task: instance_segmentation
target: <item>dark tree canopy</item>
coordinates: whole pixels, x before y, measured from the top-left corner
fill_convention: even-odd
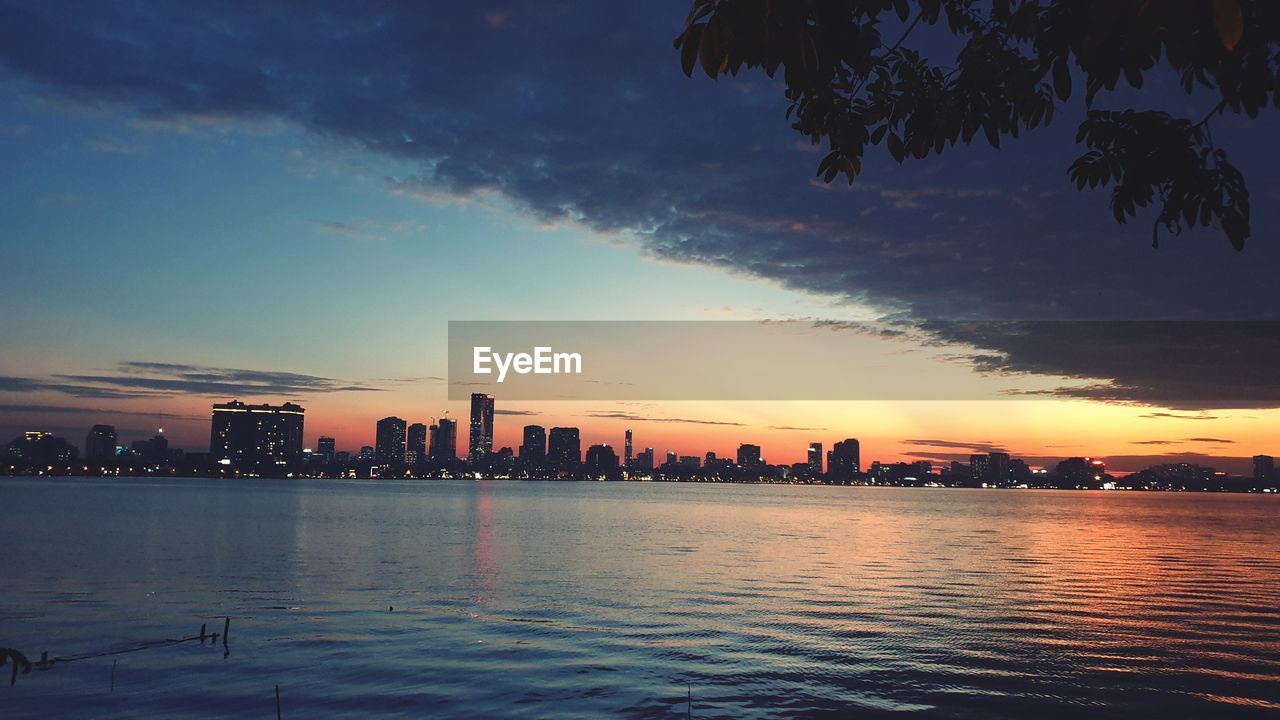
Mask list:
[[[1148,205],[1158,209],[1152,243],[1157,244],[1161,227],[1172,234],[1194,225],[1219,228],[1239,251],[1250,234],[1249,196],[1243,177],[1215,142],[1210,127],[1213,117],[1228,112],[1256,117],[1268,105],[1280,108],[1280,0],[695,0],[684,31],[675,41],[687,76],[700,66],[708,76],[735,75],[743,68],[762,68],[771,78],[781,69],[793,128],[830,148],[816,170],[829,183],[842,174],[852,184],[869,145],[884,145],[893,159],[922,158],[980,135],[997,149],[1002,140],[1050,123],[1059,104],[1082,94],[1088,113],[1076,136],[1088,150],[1069,167],[1070,177],[1079,189],[1112,186],[1110,202],[1115,219],[1122,223]],[[1121,81],[1140,89],[1147,73],[1167,67],[1176,72],[1186,93],[1207,93],[1215,103],[1204,117],[1179,118],[1157,109],[1096,109],[1100,92],[1114,90]],[[922,25],[943,28],[954,37],[955,52],[931,58],[912,44]]]

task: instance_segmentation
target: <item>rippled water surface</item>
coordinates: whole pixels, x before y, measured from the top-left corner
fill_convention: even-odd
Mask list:
[[[581,483],[0,479],[0,645],[59,658],[128,648],[140,641],[187,637],[232,617],[228,648],[195,642],[63,663],[0,684],[0,714],[59,717],[273,717],[278,683],[283,717],[965,717],[1265,717],[1280,714],[1280,496]]]

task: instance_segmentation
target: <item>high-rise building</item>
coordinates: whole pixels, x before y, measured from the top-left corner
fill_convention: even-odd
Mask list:
[[[579,429],[570,427],[556,427],[549,430],[548,461],[552,468],[561,471],[571,471],[576,469],[581,462],[581,457]]]
[[[422,423],[414,423],[408,427],[405,461],[410,466],[415,466],[425,461],[427,457],[427,441],[428,433],[427,426]]]
[[[304,408],[292,403],[275,406],[267,404],[249,405],[237,400],[213,406],[210,449],[210,459],[214,462],[241,470],[266,474],[280,473],[301,462],[303,438]]]
[[[471,398],[469,448],[469,459],[474,463],[482,461],[492,452],[494,423],[494,400],[493,396],[481,393],[472,393]]]
[[[585,466],[589,472],[605,473],[618,469],[619,460],[615,452],[606,444],[591,445],[587,452]]]
[[[335,438],[328,436],[320,436],[317,441],[316,453],[324,458],[324,463],[331,463],[335,461],[336,457],[336,442]]]
[[[625,430],[624,458],[626,467],[630,467],[633,462],[633,436],[632,429],[629,428]]]
[[[762,465],[761,450],[760,445],[748,444],[743,443],[739,447],[737,453],[737,465],[743,468],[758,468]]]
[[[848,482],[854,479],[861,473],[860,456],[860,445],[857,439],[850,438],[843,441],[835,443],[829,456],[827,475],[838,482]]]
[[[363,462],[372,462],[374,459],[374,447],[365,445],[361,447],[358,455],[358,459]]]
[[[653,448],[646,448],[636,456],[636,469],[644,471],[652,471],[654,468],[654,452]]]
[[[982,481],[987,479],[990,471],[990,456],[983,454],[975,454],[970,456],[970,467],[971,475],[974,480]]]
[[[442,417],[432,428],[430,439],[429,455],[434,462],[454,461],[457,457],[457,422],[446,417]]]
[[[95,424],[86,436],[85,449],[85,458],[90,461],[100,461],[109,459],[115,455],[118,439],[115,427],[111,425]]]
[[[40,431],[29,431],[11,441],[5,449],[11,459],[22,461],[33,467],[71,462],[75,460],[78,454],[77,449],[62,437],[54,437],[52,433]]]
[[[160,433],[151,438],[144,440],[136,440],[131,443],[131,452],[147,461],[162,462],[169,459],[169,447],[168,440]]]
[[[987,474],[985,478],[994,483],[1004,483],[1008,481],[1010,476],[1010,454],[1003,452],[993,452],[988,454]]]
[[[709,451],[705,454],[704,463],[703,463],[705,467],[709,467],[715,464],[717,459],[716,453],[713,451]]]
[[[538,425],[526,425],[523,429],[523,439],[520,449],[520,458],[525,462],[526,466],[536,467],[541,465],[545,462],[547,454],[547,441],[545,427]]]
[[[376,465],[385,469],[400,469],[404,467],[406,448],[406,421],[393,415],[382,419],[377,422],[376,428],[374,457]]]
[[[1271,480],[1275,473],[1275,461],[1272,456],[1264,455],[1258,455],[1253,458],[1254,476],[1255,481],[1260,482],[1265,482]]]
[[[678,454],[674,451],[668,450],[665,455],[665,465],[669,466],[674,465],[678,463]]]
[[[701,465],[701,457],[694,455],[688,456],[679,456],[678,462],[681,466],[693,469],[698,469]]]
[[[823,448],[822,443],[818,442],[809,443],[807,459],[807,463],[809,471],[816,475],[821,475],[823,471]]]

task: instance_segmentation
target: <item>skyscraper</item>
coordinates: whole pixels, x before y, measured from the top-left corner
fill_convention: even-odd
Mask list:
[[[303,439],[304,409],[296,404],[286,403],[280,406],[263,405],[248,405],[237,400],[227,403],[214,405],[211,426],[210,459],[214,462],[241,470],[266,474],[279,474],[301,461]]]
[[[1254,477],[1255,481],[1260,482],[1270,481],[1275,472],[1275,462],[1273,456],[1263,455],[1253,457]]]
[[[457,460],[457,422],[446,417],[442,417],[437,424],[432,426],[430,441],[429,455],[433,461],[440,462]]]
[[[741,444],[738,449],[737,454],[737,464],[743,468],[756,468],[760,467],[762,463],[760,446],[752,444]]]
[[[606,473],[618,469],[619,458],[608,444],[598,444],[590,446],[586,455],[586,469],[591,472]]]
[[[91,461],[99,461],[109,459],[115,455],[117,443],[117,434],[114,426],[97,424],[92,427],[86,437],[85,448],[85,459]]]
[[[646,448],[636,456],[636,466],[638,470],[647,471],[652,471],[654,468],[654,452],[653,448]]]
[[[545,427],[538,425],[526,425],[523,429],[523,441],[520,447],[520,457],[528,468],[540,466],[545,462],[547,454],[547,443]]]
[[[406,420],[393,416],[389,416],[378,421],[376,427],[374,461],[380,468],[395,470],[403,468],[405,462],[406,442]]]
[[[415,466],[425,461],[427,457],[427,426],[422,423],[414,423],[407,428],[407,442],[405,459],[408,466]]]
[[[988,454],[988,461],[986,479],[994,483],[1004,483],[1008,481],[1010,474],[1010,454],[1003,452],[993,452]]]
[[[556,427],[551,429],[549,434],[548,461],[552,468],[559,471],[571,471],[576,469],[581,462],[581,455],[579,429],[570,427]]]
[[[472,393],[471,398],[469,448],[469,457],[472,463],[483,461],[492,451],[493,439],[494,405],[494,400],[493,396],[481,393]]]
[[[975,454],[970,456],[970,467],[972,479],[976,481],[986,481],[990,470],[990,456],[983,454]]]
[[[324,458],[324,462],[329,463],[333,462],[336,457],[336,442],[335,438],[327,436],[320,436],[317,441],[316,453]]]
[[[821,475],[823,471],[823,448],[822,443],[818,442],[809,443],[807,461],[808,468],[810,472],[816,475]]]
[[[629,428],[625,430],[624,453],[624,457],[625,467],[631,467],[633,460],[633,436],[632,429]]]
[[[861,472],[860,463],[860,445],[858,440],[850,438],[834,444],[828,463],[828,475],[837,482],[848,482],[852,480]]]

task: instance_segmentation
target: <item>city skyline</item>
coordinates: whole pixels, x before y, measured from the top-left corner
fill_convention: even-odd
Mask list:
[[[335,456],[367,458],[374,465],[399,472],[420,462],[462,460],[477,466],[504,453],[517,460],[546,460],[551,468],[588,464],[589,452],[601,447],[612,452],[616,466],[632,468],[634,431],[629,426],[623,430],[620,444],[613,439],[590,436],[585,441],[579,427],[550,427],[517,419],[537,419],[530,413],[513,414],[521,442],[513,445],[494,444],[494,438],[512,434],[514,428],[498,436],[493,415],[502,416],[492,395],[476,392],[471,399],[472,424],[484,433],[474,442],[469,432],[465,453],[458,454],[456,422],[446,416],[431,419],[431,426],[390,415],[375,422],[374,443],[344,448],[334,436],[313,433],[304,436],[302,421],[305,409],[292,403],[251,405],[238,401],[214,404],[208,451],[211,463],[231,464],[236,455],[225,449],[231,438],[244,438],[256,430],[237,426],[230,421],[268,416],[282,418],[280,427],[256,425],[262,457],[248,464],[258,468],[278,465],[300,466],[301,459],[322,456],[332,462]],[[968,463],[975,477],[1008,476],[1011,462],[1020,463],[1026,470],[1042,472],[1073,458],[1083,458],[1105,467],[1111,458],[1097,453],[1053,456],[1025,456],[994,443],[959,444],[949,443],[948,448],[957,452],[921,453],[899,457],[871,455],[874,465],[951,468]],[[852,477],[867,472],[861,442],[857,437],[834,441],[824,455],[825,440],[808,440],[798,460],[771,458],[758,443],[741,442],[719,457],[732,457],[738,467],[770,466],[804,468],[810,473],[833,477]],[[1208,455],[1168,456],[1135,467],[1133,458],[1121,457],[1119,464],[1106,467],[1108,473],[1121,477],[1165,466],[1184,465],[1213,468],[1228,475],[1264,477],[1275,471],[1270,449],[1238,458]],[[163,458],[170,451],[184,452],[189,449],[170,445],[162,427],[151,438],[134,440],[131,445],[113,445],[120,438],[114,426],[96,423],[86,432],[82,460],[104,460],[107,437],[113,441],[112,450],[131,447],[135,455]],[[666,463],[694,467],[709,466],[717,457],[716,449],[698,449],[645,446],[634,457],[638,467],[657,468],[656,456],[665,456]],[[23,436],[46,436],[62,442],[64,438],[43,430],[28,430]],[[315,445],[307,445],[304,437],[316,437]],[[204,454],[199,448],[188,451],[196,456]],[[69,442],[73,452],[80,447]]]

